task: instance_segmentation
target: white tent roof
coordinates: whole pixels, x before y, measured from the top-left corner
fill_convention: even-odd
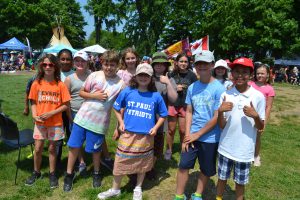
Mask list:
[[[107,50],[105,49],[101,46],[97,44],[95,45],[93,45],[85,48],[80,51],[82,51],[96,53],[103,53]]]

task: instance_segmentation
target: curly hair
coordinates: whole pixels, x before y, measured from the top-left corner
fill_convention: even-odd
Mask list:
[[[138,53],[132,48],[126,48],[126,49],[122,51],[120,62],[120,65],[119,69],[126,70],[127,68],[126,61],[125,63],[125,58],[127,54],[127,53],[131,53],[135,55],[136,57],[136,67],[140,62],[140,61]]]
[[[48,58],[50,62],[54,65],[54,79],[57,83],[61,80],[60,75],[60,65],[58,61],[57,57],[51,54],[45,54],[38,62],[38,72],[36,80],[40,83],[40,81],[44,78],[45,72],[42,66],[41,65],[46,58]]]
[[[152,92],[156,92],[157,90],[156,86],[155,85],[155,81],[152,75],[151,80],[147,88],[148,90],[148,91]],[[136,76],[133,76],[129,82],[129,86],[132,88],[138,88],[138,83],[136,79]]]

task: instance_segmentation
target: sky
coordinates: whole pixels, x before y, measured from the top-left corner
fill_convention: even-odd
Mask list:
[[[75,0],[80,3],[81,9],[82,14],[83,12],[84,19],[87,24],[84,28],[84,30],[86,33],[86,37],[87,39],[94,30],[94,20],[92,16],[87,12],[85,10],[83,7],[87,4],[87,0]]]

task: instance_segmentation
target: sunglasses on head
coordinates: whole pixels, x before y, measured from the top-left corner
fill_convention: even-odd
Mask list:
[[[52,63],[41,63],[41,66],[45,68],[45,67],[49,66],[50,68],[54,67],[54,64]]]

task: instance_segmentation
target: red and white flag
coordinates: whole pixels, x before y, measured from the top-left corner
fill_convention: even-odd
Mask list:
[[[208,35],[204,37],[198,40],[197,40],[190,44],[190,49],[192,53],[192,55],[194,55],[202,51],[203,50],[209,50],[209,37]]]

